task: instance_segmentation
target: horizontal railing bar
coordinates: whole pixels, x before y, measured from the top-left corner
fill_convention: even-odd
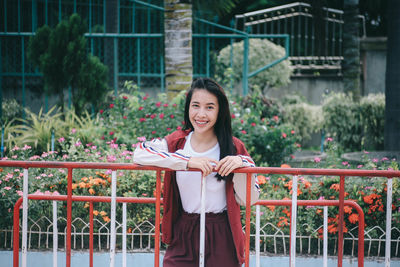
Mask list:
[[[400,177],[400,171],[388,170],[370,170],[348,169],[325,169],[303,168],[292,168],[270,167],[246,167],[244,168],[240,168],[233,171],[235,173],[248,173],[271,174],[303,175],[317,175],[340,176],[355,176],[378,177],[385,177],[389,178],[396,177]],[[4,160],[0,162],[0,167],[10,167],[33,168],[63,168],[86,169],[136,170],[148,170],[153,171],[162,170],[171,170],[165,168],[150,166],[143,166],[131,163],[111,163],[89,162],[68,162],[46,161],[20,161]],[[191,169],[188,171],[199,171],[196,169]]]

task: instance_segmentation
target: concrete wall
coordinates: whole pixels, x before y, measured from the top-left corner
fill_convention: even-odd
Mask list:
[[[385,93],[386,59],[386,38],[365,38],[361,40],[361,64],[362,74],[360,78],[361,80],[361,89],[362,95],[367,95],[370,93]],[[312,77],[293,77],[289,86],[276,89],[271,89],[267,92],[267,96],[278,98],[290,94],[298,94],[303,96],[312,104],[321,104],[323,97],[323,93],[343,91],[343,81],[341,76],[314,76]]]

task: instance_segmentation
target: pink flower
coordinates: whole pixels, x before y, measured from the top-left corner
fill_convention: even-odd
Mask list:
[[[143,98],[143,100],[147,100],[149,96],[147,93],[146,94]]]
[[[172,113],[170,116],[171,120],[172,119],[175,117]]]
[[[161,102],[157,102],[155,105],[158,107],[160,107],[162,103]]]
[[[109,108],[114,108],[114,104],[112,102],[109,106]]]
[[[9,189],[10,191],[11,187],[7,186],[3,188],[8,191]]]
[[[361,165],[357,165],[358,170],[359,169],[363,167],[363,165],[359,164]]]
[[[143,110],[145,108],[141,106],[141,107],[138,108],[139,111]]]
[[[369,152],[364,150],[364,152],[363,150],[364,154],[369,154]]]
[[[16,155],[13,155],[12,158],[15,159],[19,156]]]
[[[38,190],[33,194],[36,195],[45,195],[39,190]]]
[[[176,126],[178,127],[175,129],[180,130],[183,128],[181,126]]]
[[[251,122],[251,126],[255,127],[256,125],[257,124],[253,122],[252,124]]]
[[[333,138],[329,137],[327,138],[326,139],[327,142],[332,142],[333,140]]]
[[[110,136],[114,135],[114,131],[110,131],[109,134]]]
[[[93,146],[95,145],[91,146],[92,151],[93,150],[96,150],[97,148],[97,146]]]
[[[172,106],[175,107],[178,105],[174,103]]]
[[[99,113],[102,114],[103,114],[104,110],[102,109],[100,109]]]
[[[153,131],[150,133],[155,134],[156,134],[156,131]]]
[[[166,103],[162,106],[167,107],[169,106],[168,103]]]
[[[146,141],[146,137],[144,136],[140,137],[137,137],[137,140],[141,142],[145,142]]]
[[[285,138],[287,137],[287,134],[286,133],[282,133],[282,137]]]
[[[18,151],[20,149],[16,144],[12,149],[12,151]]]
[[[243,118],[240,122],[241,122],[242,125],[244,122]]]
[[[66,154],[65,153],[62,157],[62,159],[68,159],[70,157]]]
[[[116,157],[113,155],[108,155],[107,158],[108,163],[109,162],[113,162],[116,161]]]
[[[32,148],[30,147],[32,146],[29,146],[25,144],[23,148],[21,149],[25,151]]]
[[[145,122],[147,120],[144,118],[140,118],[139,121],[141,122]]]
[[[231,118],[233,119],[236,118],[235,114],[231,114]]]
[[[149,118],[154,119],[156,116],[156,114],[153,114],[149,116],[151,117]]]
[[[377,158],[373,158],[372,161],[372,162],[377,163],[379,160]]]
[[[123,116],[123,119],[127,119],[127,116]]]
[[[23,196],[23,192],[19,190],[16,191],[16,192],[19,196]]]
[[[61,143],[65,141],[65,139],[66,138],[62,137],[58,139],[58,142]]]
[[[75,134],[76,133],[76,129],[74,128],[71,129],[71,134]]]
[[[319,163],[321,160],[321,158],[317,157],[315,157],[314,160],[315,163]]]
[[[112,172],[111,168],[110,170],[109,168],[105,173],[106,175],[110,175]]]
[[[344,161],[343,160],[342,165],[347,166],[350,164],[346,161]]]
[[[320,200],[324,200],[325,199],[324,196],[321,196],[317,199]]]
[[[273,121],[274,119],[276,123],[277,121],[278,123],[279,117],[275,115],[274,117],[273,115]]]
[[[127,96],[123,96],[124,101],[125,100],[129,98]]]
[[[160,115],[159,113],[159,118],[162,119],[163,119],[165,115],[162,113]]]
[[[291,134],[295,134],[295,131],[293,130],[292,129]]]
[[[244,130],[240,131],[244,134],[246,134],[248,133]]]
[[[385,161],[390,160],[386,157],[384,157],[380,160],[383,161]]]
[[[112,143],[111,145],[110,143],[110,148],[114,149],[118,149],[118,144],[116,144]]]
[[[57,191],[55,191],[51,194],[54,196],[60,195],[61,194]]]
[[[81,141],[79,141],[74,144],[77,148],[78,147],[82,145]]]
[[[171,127],[170,129],[169,127],[165,130],[170,131],[171,131]]]

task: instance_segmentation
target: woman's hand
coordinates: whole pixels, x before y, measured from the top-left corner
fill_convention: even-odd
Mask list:
[[[219,163],[217,161],[210,158],[204,157],[191,157],[188,162],[187,167],[190,168],[200,169],[202,172],[204,177],[212,173],[213,170],[215,165]]]
[[[225,157],[219,161],[215,169],[216,169],[218,173],[222,176],[227,176],[234,170],[243,166],[242,158],[239,156],[227,156]]]

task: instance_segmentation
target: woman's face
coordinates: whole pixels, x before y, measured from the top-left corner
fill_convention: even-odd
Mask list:
[[[201,134],[213,132],[215,124],[217,121],[219,109],[218,100],[216,96],[204,89],[195,89],[193,92],[189,107],[189,119],[196,133],[201,133]]]

